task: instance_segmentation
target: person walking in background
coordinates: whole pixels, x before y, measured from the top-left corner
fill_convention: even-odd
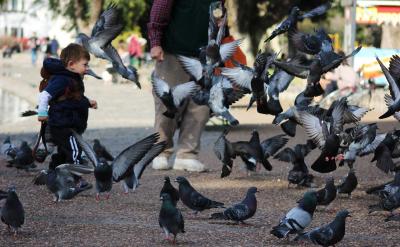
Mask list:
[[[40,48],[39,42],[35,31],[32,36],[29,40],[29,45],[31,52],[31,61],[33,66],[36,66],[37,56],[38,49]]]
[[[53,37],[53,39],[52,39],[50,44],[51,48],[51,56],[52,56],[56,58],[58,58],[59,43],[58,42],[56,38],[57,37]]]
[[[129,40],[128,53],[129,51],[130,61],[130,65],[134,67],[140,67],[141,63],[141,59],[143,55],[142,47],[137,36],[133,34],[130,38]]]
[[[46,36],[44,45],[45,49],[45,58],[47,58],[51,56],[52,55],[51,44],[50,39],[51,38],[47,37]]]
[[[172,87],[180,83],[186,82],[190,80],[190,76],[183,70],[175,55],[183,55],[187,56],[198,57],[200,47],[207,45],[208,39],[209,5],[216,0],[154,0],[150,15],[150,20],[148,24],[148,37],[150,41],[151,53],[152,58],[156,60],[155,71],[154,69],[155,76],[163,79]],[[154,159],[152,166],[155,169],[171,169],[193,171],[201,172],[207,169],[198,159],[201,135],[209,116],[209,107],[195,104],[191,99],[186,100],[180,110],[175,119],[169,119],[162,114],[167,109],[155,95],[155,128],[160,134],[160,141],[166,140],[167,144],[166,150],[159,156]],[[173,166],[167,162],[173,152],[173,137],[178,125],[178,120],[180,130],[178,138],[178,144],[176,156]]]
[[[355,92],[356,89],[360,82],[360,78],[357,72],[348,64],[347,60],[343,60],[342,64],[332,72],[329,72],[325,74],[325,79],[329,81],[327,88],[331,87],[335,88],[336,87],[339,91],[344,92],[345,90],[349,90],[353,92]],[[341,56],[345,56],[345,54],[342,50],[337,53]]]

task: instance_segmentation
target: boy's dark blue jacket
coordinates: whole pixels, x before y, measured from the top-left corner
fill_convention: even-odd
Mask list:
[[[64,128],[73,128],[79,133],[83,133],[87,126],[88,114],[88,110],[90,106],[89,100],[84,95],[84,85],[81,76],[66,69],[59,59],[48,58],[43,61],[43,67],[51,76],[47,86],[45,87],[44,91],[48,92],[52,97],[49,103],[49,111],[48,113],[49,117],[48,122],[49,126],[52,126]]]

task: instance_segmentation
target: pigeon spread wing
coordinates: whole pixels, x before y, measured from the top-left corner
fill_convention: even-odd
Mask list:
[[[294,78],[294,76],[290,74],[283,70],[278,70],[280,69],[274,71],[276,72],[272,75],[270,82],[270,85],[277,88],[279,92],[282,92],[286,90]]]
[[[243,39],[239,39],[228,43],[222,44],[220,47],[220,53],[221,59],[223,62],[229,59],[236,51],[238,46],[241,44],[242,40]]]
[[[261,142],[260,144],[262,148],[264,155],[268,154],[268,156],[272,156],[288,142],[288,138],[283,137],[287,135],[283,134],[280,134],[280,135],[275,136],[267,139]]]
[[[329,2],[326,3],[315,8],[309,11],[298,17],[299,20],[303,20],[307,18],[311,18],[325,14],[331,7],[331,3]]]
[[[164,141],[162,142],[160,142],[154,145],[146,154],[134,167],[134,173],[137,180],[140,179],[143,172],[149,163],[157,156],[162,152],[164,151],[166,146],[166,142]]]
[[[164,94],[168,94],[170,90],[170,88],[168,84],[163,80],[159,78],[153,74],[152,76],[152,80],[151,81],[153,85],[154,91],[159,98],[160,96],[160,98],[164,96]]]
[[[384,98],[386,106],[388,107],[392,105],[394,102],[391,96],[387,94],[385,94]],[[400,112],[395,112],[393,115],[393,116],[396,120],[400,121]]]
[[[253,71],[250,67],[245,68],[239,67],[236,67],[232,68],[221,68],[221,74],[226,77],[232,82],[240,86],[241,87],[251,90],[251,81],[253,77]]]
[[[117,182],[124,178],[125,173],[135,164],[139,162],[145,155],[152,146],[158,141],[159,137],[159,133],[155,133],[141,140],[130,146],[120,153],[115,159],[113,163],[113,179]]]
[[[191,82],[188,82],[178,85],[172,89],[172,93],[174,101],[175,106],[178,107],[179,107],[182,101],[188,97],[193,95],[198,89],[198,88],[197,84],[193,81],[189,81]]]
[[[300,112],[300,119],[307,134],[314,142],[317,146],[321,148],[324,147],[325,143],[325,136],[323,132],[323,128],[319,118],[307,112]]]
[[[199,60],[192,58],[184,56],[179,55],[178,58],[178,59],[182,66],[185,71],[186,72],[194,77],[196,81],[199,81],[203,76],[203,69],[202,65]]]
[[[296,160],[296,156],[294,150],[288,147],[287,147],[274,156],[274,158],[280,160],[280,161],[289,162],[291,163],[295,161]]]

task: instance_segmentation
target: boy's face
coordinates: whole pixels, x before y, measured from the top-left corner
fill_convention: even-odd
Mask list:
[[[73,61],[69,61],[67,67],[67,69],[73,72],[82,75],[80,76],[84,76],[86,71],[89,69],[88,60],[83,58],[79,60],[74,62]]]

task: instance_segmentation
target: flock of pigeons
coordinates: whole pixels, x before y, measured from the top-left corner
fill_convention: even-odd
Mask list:
[[[347,56],[341,56],[333,51],[332,40],[322,28],[312,33],[302,33],[295,28],[298,21],[323,14],[330,8],[330,4],[324,4],[304,14],[295,6],[287,17],[273,32],[266,42],[286,32],[297,50],[297,56],[287,61],[279,61],[276,54],[258,53],[252,68],[234,62],[235,68],[220,68],[223,63],[230,58],[242,40],[222,44],[225,31],[226,13],[216,11],[223,5],[219,2],[210,5],[209,39],[207,46],[200,49],[200,58],[177,56],[183,67],[191,76],[191,81],[170,88],[166,82],[153,74],[152,83],[156,94],[166,106],[165,116],[173,119],[183,101],[189,97],[199,104],[208,105],[212,114],[226,119],[232,127],[239,123],[229,111],[229,106],[246,94],[251,93],[249,107],[256,103],[258,113],[275,115],[273,124],[280,125],[284,133],[261,141],[257,130],[252,131],[249,141],[229,141],[227,136],[231,127],[224,130],[215,143],[214,152],[222,164],[221,178],[229,176],[233,168],[233,161],[238,155],[249,172],[257,172],[263,167],[268,171],[272,170],[271,158],[294,164],[287,177],[289,184],[308,188],[315,187],[314,176],[310,173],[304,158],[314,149],[320,149],[320,154],[310,168],[319,173],[335,172],[337,165],[350,167],[348,174],[339,185],[335,185],[332,177],[327,178],[325,188],[306,192],[294,208],[288,211],[270,233],[279,238],[287,238],[292,234],[297,234],[293,241],[307,241],[324,246],[330,246],[339,242],[345,236],[345,219],[351,216],[347,210],[340,210],[331,223],[305,232],[311,222],[317,206],[329,206],[339,193],[351,196],[358,183],[354,167],[357,158],[373,153],[377,168],[387,173],[396,173],[393,181],[368,189],[366,193],[379,195],[379,203],[370,206],[370,212],[383,210],[391,212],[400,206],[400,172],[393,159],[400,157],[400,130],[394,130],[387,133],[377,133],[377,123],[364,124],[359,121],[370,109],[348,104],[346,97],[334,101],[329,109],[320,108],[312,99],[324,93],[319,81],[323,74],[336,68],[345,60],[359,51],[359,47]],[[121,182],[124,192],[137,189],[144,170],[153,159],[165,149],[165,142],[159,142],[159,135],[155,132],[123,150],[114,158],[96,139],[93,147],[78,134],[74,132],[75,137],[92,166],[65,164],[40,171],[34,179],[34,184],[47,186],[56,201],[71,199],[79,193],[92,187],[80,185],[80,177],[84,174],[94,173],[95,180],[96,200],[100,200],[103,193],[109,198],[113,183]],[[256,187],[249,188],[243,200],[227,208],[223,203],[209,199],[198,192],[185,177],[177,177],[178,189],[174,189],[169,177],[165,177],[164,185],[160,193],[162,203],[158,221],[168,240],[175,243],[177,234],[185,232],[184,221],[181,211],[176,207],[179,200],[196,214],[210,208],[226,208],[220,212],[211,214],[210,219],[229,220],[242,223],[253,216],[257,211]],[[78,37],[89,52],[98,57],[112,61],[114,67],[123,74],[137,82],[136,70],[123,66],[110,42],[122,31],[116,6],[112,5],[100,17],[93,29],[91,38],[81,33]],[[400,57],[393,55],[388,69],[376,58],[389,83],[390,94],[384,97],[389,110],[379,118],[394,116],[400,122],[400,62]],[[7,191],[0,191],[0,199],[7,200],[1,209],[1,220],[16,233],[24,222],[24,211],[13,186]],[[1,148],[1,153],[7,160],[8,166],[31,171],[35,166],[31,148],[25,141],[17,149],[7,137]],[[279,94],[287,89],[294,77],[307,79],[307,87],[296,98],[293,106],[284,111],[279,101]],[[309,138],[306,143],[284,148],[290,137],[295,137],[297,125],[303,127]],[[400,216],[391,214],[386,220],[400,220]],[[213,73],[217,67],[221,69],[221,75]],[[58,154],[53,154],[51,159],[56,160]]]

